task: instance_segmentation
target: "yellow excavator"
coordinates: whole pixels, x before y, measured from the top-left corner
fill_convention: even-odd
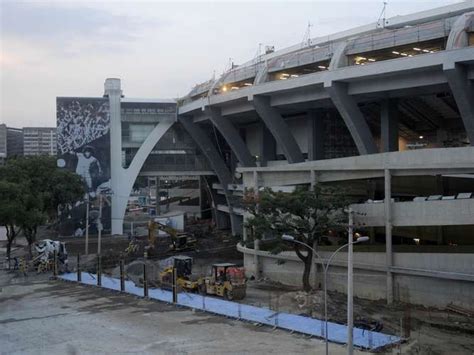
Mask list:
[[[159,230],[163,231],[170,236],[171,240],[170,250],[174,251],[178,251],[189,250],[195,249],[197,243],[197,239],[193,236],[186,233],[180,233],[174,228],[161,223],[151,219],[148,223],[148,239],[149,247],[154,248],[156,241],[156,231]]]

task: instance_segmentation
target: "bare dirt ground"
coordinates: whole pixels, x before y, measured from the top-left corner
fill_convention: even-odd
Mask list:
[[[174,306],[159,302],[137,298],[130,295],[107,291],[102,289],[58,281],[49,281],[47,276],[31,274],[28,278],[1,270],[0,278],[0,354],[128,354],[132,353],[143,354],[320,354],[324,352],[324,342],[318,339],[312,339],[280,330],[273,330],[269,327],[258,327],[250,323],[242,322]],[[345,354],[346,350],[342,345],[330,344],[330,354]]]
[[[382,332],[399,336],[406,337],[407,341],[401,346],[387,351],[387,353],[420,354],[474,354],[474,319],[449,311],[402,304],[386,305],[385,300],[373,301],[354,298],[354,321],[362,319],[380,322],[383,326]],[[316,291],[310,294],[306,294],[297,288],[274,283],[267,281],[249,281],[246,296],[244,303],[266,307],[283,312],[310,315],[319,319],[324,319],[324,297],[322,291]],[[347,295],[335,292],[328,292],[328,319],[341,324],[345,324],[347,320]],[[404,322],[402,331],[400,321]]]

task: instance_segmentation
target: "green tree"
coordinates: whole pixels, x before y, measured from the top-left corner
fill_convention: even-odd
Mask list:
[[[58,207],[62,204],[72,203],[80,199],[85,193],[81,178],[72,172],[57,168],[55,158],[47,156],[36,156],[34,157],[22,157],[8,160],[5,166],[0,168],[0,181],[3,185],[0,193],[4,193],[9,202],[4,204],[3,211],[4,218],[0,217],[0,224],[11,226],[6,229],[15,232],[15,227],[22,230],[23,234],[28,241],[30,253],[32,244],[36,241],[37,228],[46,223],[52,223],[56,220]],[[19,233],[13,233],[13,238]]]
[[[346,215],[343,210],[348,203],[343,191],[317,185],[313,191],[309,190],[305,187],[298,187],[292,193],[277,192],[267,189],[256,194],[252,189],[245,192],[243,203],[246,209],[250,214],[245,226],[249,233],[249,239],[260,239],[265,235],[270,235],[278,241],[274,251],[277,253],[283,250],[283,242],[281,236],[285,234],[291,235],[297,240],[310,246],[320,245],[322,237],[326,235],[330,229],[339,229],[346,221]],[[311,286],[309,280],[311,270],[313,254],[312,250],[298,243],[293,243],[293,247],[297,256],[305,263],[302,278],[303,287],[305,291],[311,291]]]
[[[19,184],[6,181],[0,180],[0,225],[6,227],[7,245],[7,259],[8,265],[10,265],[11,249],[12,243],[20,232],[19,223],[23,214],[22,198],[23,198],[21,187]]]

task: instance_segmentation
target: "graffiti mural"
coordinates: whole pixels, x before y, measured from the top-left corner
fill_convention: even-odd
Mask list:
[[[89,206],[89,234],[95,234],[102,225],[104,233],[110,230],[110,129],[109,103],[107,98],[57,98],[57,123],[58,167],[67,169],[75,172],[82,177],[86,193],[83,198],[72,205],[62,206],[59,211],[60,219],[60,235],[85,236],[87,204]]]

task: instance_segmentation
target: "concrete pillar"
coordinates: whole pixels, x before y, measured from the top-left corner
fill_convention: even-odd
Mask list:
[[[156,191],[155,195],[156,201],[156,214],[159,215],[161,214],[161,207],[160,202],[161,204],[160,191],[160,177],[158,176],[156,177],[155,178],[155,185]]]
[[[316,179],[316,175],[315,170],[310,170],[310,190],[313,191],[315,190],[316,183],[317,183]]]
[[[368,198],[374,200],[375,200],[376,183],[375,180],[370,179],[370,180],[367,181],[367,186]],[[373,227],[369,227],[368,230],[369,235],[370,239],[370,244],[375,244],[375,228]]]
[[[262,123],[258,131],[259,135],[258,146],[258,156],[259,154],[258,160],[261,166],[266,166],[268,161],[276,160],[276,142],[273,136],[266,126]]]
[[[386,282],[387,304],[393,304],[393,275],[390,269],[393,264],[392,239],[392,221],[391,204],[392,206],[391,197],[391,173],[389,169],[384,169],[385,193],[385,199],[384,203],[385,211],[385,226],[386,248],[386,260],[387,278]]]
[[[257,254],[259,250],[259,246],[260,242],[258,239],[254,239],[254,249],[255,251],[254,258],[255,278],[258,279],[260,278],[260,267],[259,258]],[[253,177],[254,193],[257,198],[259,194],[259,182],[258,180],[259,176],[257,171],[253,171]],[[257,206],[257,212],[258,210],[258,204]]]
[[[361,155],[377,153],[377,147],[376,145],[368,124],[363,114],[359,108],[354,98],[348,94],[347,84],[342,82],[334,82],[325,82],[324,87],[345,123],[351,135],[358,150]]]
[[[212,107],[208,109],[210,116],[211,121],[213,124],[219,131],[222,135],[242,166],[247,167],[256,165],[254,159],[251,155],[245,143],[240,135],[238,131],[232,123],[227,117],[222,116],[220,109]]]
[[[398,140],[399,137],[398,122],[397,101],[393,99],[386,99],[381,102],[381,147],[383,152],[387,152],[398,151],[399,147]]]
[[[127,204],[130,191],[121,191],[121,176],[123,172],[122,163],[122,143],[121,120],[121,97],[122,93],[120,79],[109,78],[105,80],[104,91],[104,95],[109,97],[110,132],[110,158],[112,198],[111,223],[112,234],[123,234],[123,221],[125,210],[122,212],[120,205]]]
[[[256,280],[260,279],[261,273],[259,259],[258,255],[258,251],[260,250],[259,246],[260,242],[258,239],[255,239],[254,242],[254,252],[255,250],[254,257],[254,262],[255,278]]]
[[[232,231],[232,235],[239,235],[242,231],[238,229],[241,224],[237,216],[233,213],[232,206],[233,204],[231,191],[229,191],[228,186],[233,180],[232,175],[216,148],[206,133],[198,124],[194,123],[192,117],[179,116],[178,120],[193,139],[206,157],[212,169],[216,174],[223,189],[229,210],[230,223]],[[216,219],[219,219],[219,211],[216,210]]]
[[[445,195],[444,183],[442,175],[436,175],[435,180],[436,178],[436,186],[437,194],[441,195]],[[443,226],[436,226],[436,230],[437,244],[440,245],[444,244]]]
[[[128,168],[124,169],[122,166],[121,107],[121,99],[122,93],[120,83],[120,79],[106,79],[104,87],[105,94],[109,99],[110,131],[110,157],[112,201],[111,207],[111,224],[112,234],[123,234],[123,222],[130,192],[137,177],[146,159],[160,139],[175,122],[175,118],[161,120],[149,134],[138,150]]]
[[[321,111],[312,110],[308,112],[307,125],[308,151],[308,160],[319,160],[324,159],[324,117],[325,113]]]
[[[274,137],[284,154],[289,163],[296,163],[303,162],[304,160],[301,150],[286,122],[276,108],[271,106],[270,101],[270,97],[264,96],[253,96],[253,104],[258,114]]]
[[[468,67],[462,64],[449,62],[443,65],[443,70],[456,103],[462,118],[467,135],[471,146],[474,146],[474,86],[468,78]]]

